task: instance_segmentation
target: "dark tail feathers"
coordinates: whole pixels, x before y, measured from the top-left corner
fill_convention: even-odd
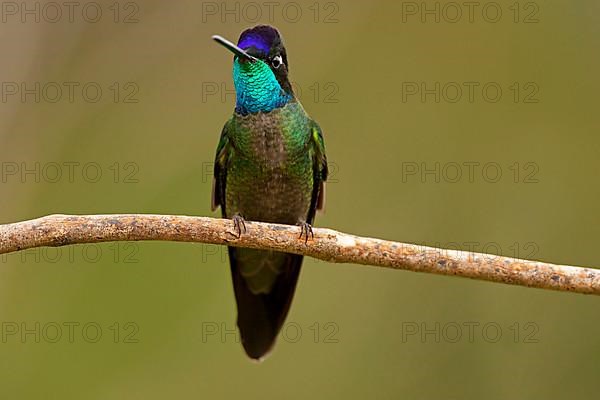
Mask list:
[[[291,304],[303,259],[303,256],[292,254],[286,254],[285,264],[272,289],[269,294],[254,294],[248,289],[247,285],[239,271],[235,248],[229,247],[230,263],[238,313],[237,323],[239,328],[243,347],[250,358],[258,360],[264,357],[272,348],[288,313]]]

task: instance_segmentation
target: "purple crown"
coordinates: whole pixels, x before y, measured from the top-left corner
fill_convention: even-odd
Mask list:
[[[258,26],[248,29],[242,32],[238,41],[238,46],[243,49],[247,49],[253,47],[259,50],[265,54],[269,53],[271,48],[276,44],[280,43],[281,39],[278,31],[273,27],[266,25],[258,25]]]

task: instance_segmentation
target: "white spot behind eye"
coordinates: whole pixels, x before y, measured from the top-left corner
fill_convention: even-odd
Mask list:
[[[272,66],[277,69],[278,68],[280,67],[283,62],[282,58],[279,54],[278,56],[273,57],[272,62]]]

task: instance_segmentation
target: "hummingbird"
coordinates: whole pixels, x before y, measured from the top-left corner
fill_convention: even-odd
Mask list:
[[[237,45],[217,35],[211,38],[233,53],[233,78],[236,94],[235,110],[222,129],[215,157],[211,207],[213,211],[220,207],[223,218],[231,219],[238,236],[246,232],[245,220],[296,225],[301,229],[299,239],[309,240],[316,211],[324,208],[325,183],[328,170],[322,131],[318,124],[310,118],[295,95],[288,78],[289,64],[282,38],[277,29],[267,25],[259,25],[241,32]],[[237,308],[237,322],[244,350],[251,359],[262,360],[270,353],[290,308],[303,260],[302,255],[273,251],[228,247],[230,266]]]

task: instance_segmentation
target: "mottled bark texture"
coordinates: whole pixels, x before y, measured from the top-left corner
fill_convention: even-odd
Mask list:
[[[559,265],[464,251],[448,250],[350,235],[328,229],[314,228],[314,239],[299,238],[300,227],[246,221],[247,232],[239,238],[231,220],[202,217],[130,214],[132,215],[91,215],[87,216],[53,215],[33,220],[4,225],[0,225],[0,254],[37,247],[118,241],[134,241],[151,240],[193,242],[282,251],[304,255],[331,262],[350,263],[465,277],[481,280],[531,287],[600,295],[600,270],[580,267]]]

